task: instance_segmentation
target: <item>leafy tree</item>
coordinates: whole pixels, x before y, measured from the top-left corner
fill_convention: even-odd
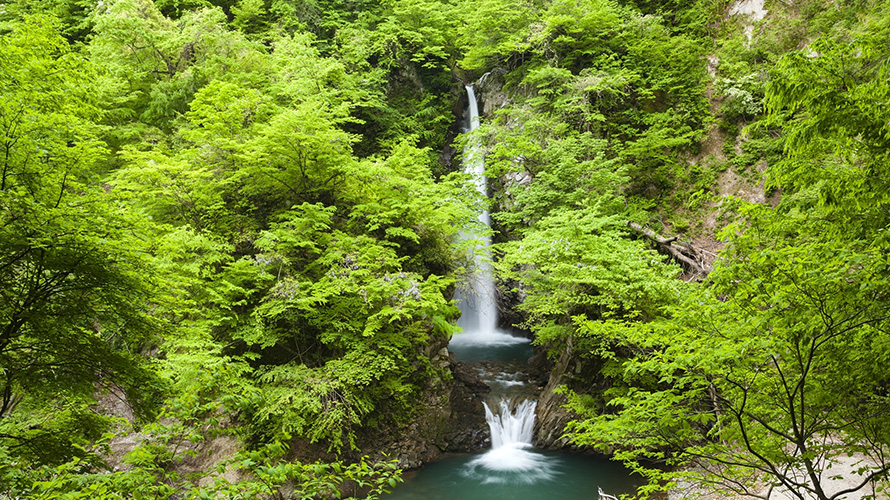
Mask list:
[[[374,34],[380,38],[376,43],[382,56],[388,65],[397,65],[406,59],[430,68],[443,65],[449,68],[453,67],[456,50],[452,33],[456,28],[457,17],[454,6],[449,2],[423,0],[385,1],[392,13],[376,27]]]
[[[528,314],[527,324],[536,334],[535,342],[553,350],[563,347],[573,336],[573,316],[596,318],[612,317],[641,318],[651,317],[662,303],[671,299],[676,290],[673,281],[675,269],[662,263],[659,257],[639,243],[625,239],[622,216],[607,216],[599,213],[596,206],[556,211],[536,224],[536,228],[521,240],[498,245],[505,254],[498,264],[501,277],[518,283],[527,297],[518,308]]]
[[[74,450],[64,442],[95,438],[101,426],[84,415],[97,387],[123,386],[137,410],[150,411],[154,402],[152,394],[157,385],[140,354],[160,332],[159,324],[150,314],[155,284],[142,236],[145,225],[101,185],[96,174],[106,154],[95,120],[100,117],[95,90],[96,70],[73,51],[46,18],[32,18],[20,24],[0,42],[0,72],[3,82],[0,107],[3,153],[0,175],[0,232],[0,398],[0,433],[9,449],[45,462],[68,458]],[[80,426],[71,419],[84,417]]]
[[[801,51],[789,53],[777,64],[774,77],[767,88],[766,104],[771,113],[772,124],[784,124],[787,134],[784,145],[787,158],[769,173],[770,182],[792,192],[816,189],[819,193],[819,204],[838,213],[857,235],[873,235],[888,219],[882,208],[886,205],[886,171],[890,154],[890,142],[887,135],[887,110],[881,105],[887,98],[890,88],[887,83],[889,53],[886,46],[888,9],[885,5],[853,40],[846,42],[824,38],[814,41],[809,48],[812,54]],[[861,211],[862,223],[856,223],[852,211]]]
[[[460,63],[461,67],[472,70],[485,70],[495,67],[502,61],[518,60],[530,47],[532,24],[537,18],[542,6],[539,1],[491,0],[482,2],[461,2],[459,9],[465,22],[459,33],[464,55]]]
[[[486,79],[503,81],[507,89],[516,89],[518,95],[512,104],[500,109],[496,124],[489,133],[493,143],[512,141],[515,135],[531,136],[523,147],[533,145],[535,151],[549,147],[550,140],[572,132],[587,133],[594,139],[606,139],[606,157],[619,157],[629,178],[628,194],[655,198],[672,189],[680,177],[682,152],[693,149],[702,133],[707,113],[707,104],[704,94],[705,71],[702,48],[697,36],[672,32],[658,16],[641,15],[631,7],[612,1],[554,2],[543,5],[529,22],[534,28],[522,57],[528,61],[514,69],[509,64],[493,62],[486,69],[500,65]],[[531,133],[509,131],[520,121],[546,125],[534,127]],[[532,157],[518,149],[515,154]]]
[[[397,416],[406,414],[416,391],[433,369],[422,353],[432,335],[449,336],[455,309],[444,298],[455,263],[449,242],[471,214],[457,203],[464,187],[456,177],[434,184],[430,168],[430,152],[405,139],[385,153],[360,160],[352,151],[357,136],[349,132],[359,110],[382,106],[382,94],[334,58],[321,55],[309,34],[272,36],[272,51],[250,52],[265,62],[264,79],[244,80],[223,75],[196,90],[169,141],[125,147],[120,156],[126,164],[113,175],[115,190],[128,196],[132,204],[168,227],[159,244],[159,264],[184,277],[172,293],[184,301],[167,312],[178,329],[163,346],[168,355],[189,366],[221,354],[245,360],[251,368],[243,376],[263,388],[244,411],[255,444],[290,436],[323,442],[336,449],[352,445],[360,428],[389,419],[387,408]]]
[[[13,23],[20,22],[30,16],[47,16],[55,18],[58,22],[59,32],[71,43],[84,42],[91,29],[90,14],[96,3],[91,0],[48,0],[40,2],[33,2],[25,0],[13,0],[4,3],[0,13],[0,20],[4,21],[8,20]]]
[[[248,84],[267,81],[260,47],[245,39],[244,35],[228,29],[226,15],[217,7],[186,12],[176,21],[166,18],[150,0],[122,0],[108,3],[96,9],[93,16],[95,34],[89,45],[91,60],[103,69],[100,90],[107,111],[106,122],[112,126],[111,137],[114,146],[140,139],[156,142],[163,140],[187,111],[195,92],[211,81],[224,76]]]
[[[238,369],[230,370],[235,365],[204,366],[186,374],[188,387],[180,385],[178,396],[166,402],[163,421],[145,427],[140,434],[138,445],[123,458],[126,465],[122,470],[97,472],[90,461],[76,459],[55,467],[24,469],[14,462],[2,461],[7,497],[92,499],[151,498],[182,498],[195,499],[233,497],[249,499],[274,498],[317,498],[323,495],[344,498],[377,498],[399,483],[401,472],[394,462],[370,462],[366,456],[348,465],[338,461],[327,463],[304,463],[286,459],[287,445],[277,441],[241,451],[216,464],[215,470],[197,474],[184,474],[178,466],[196,456],[198,447],[221,435],[243,432],[237,424],[220,425],[222,420],[254,396],[252,389],[243,393],[237,390],[244,388]]]
[[[155,0],[154,2],[157,7],[164,15],[173,19],[177,19],[182,16],[183,13],[201,8],[209,7],[213,4],[208,0]]]
[[[826,224],[819,216],[776,214],[761,206],[745,210],[749,226],[743,237],[734,237],[730,260],[713,273],[714,288],[694,297],[670,320],[650,327],[583,324],[587,334],[639,349],[637,359],[625,362],[621,371],[633,388],[612,391],[609,408],[590,407],[584,398],[574,398],[573,409],[583,414],[602,413],[573,427],[578,443],[617,446],[624,460],[665,459],[672,465],[697,465],[703,473],[697,479],[725,492],[758,495],[760,480],[771,488],[783,488],[800,498],[839,498],[885,477],[890,468],[880,451],[886,446],[890,401],[883,392],[887,376],[878,367],[887,361],[886,262],[874,249],[863,248],[861,240],[843,243],[827,238],[787,245],[788,224],[811,230]],[[853,452],[861,453],[857,481],[851,490],[827,491],[832,463]],[[654,474],[653,478],[681,478],[683,474]]]

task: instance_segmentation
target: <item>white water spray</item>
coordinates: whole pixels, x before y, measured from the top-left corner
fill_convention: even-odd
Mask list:
[[[498,448],[511,445],[526,445],[531,446],[536,405],[536,401],[525,400],[516,407],[512,413],[506,400],[501,400],[499,404],[499,413],[495,413],[484,403],[486,418],[490,428],[491,434],[492,448]]]
[[[533,426],[535,415],[536,402],[528,400],[521,402],[512,412],[506,399],[499,402],[499,412],[494,412],[485,404],[486,417],[491,433],[492,449],[469,463],[468,468],[469,474],[477,476],[487,483],[521,483],[532,484],[551,479],[557,474],[554,461],[532,449]]]

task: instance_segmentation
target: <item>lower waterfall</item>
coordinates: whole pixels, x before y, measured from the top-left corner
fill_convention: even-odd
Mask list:
[[[490,427],[492,449],[469,462],[465,471],[466,475],[487,484],[496,483],[518,483],[531,484],[550,479],[554,474],[553,461],[532,449],[533,426],[535,415],[536,401],[525,400],[511,411],[507,399],[501,399],[498,412],[493,412],[485,403],[486,418]]]
[[[535,401],[526,400],[517,406],[515,410],[511,411],[507,401],[502,399],[499,404],[500,412],[494,414],[487,404],[483,403],[491,433],[492,448],[495,449],[506,446],[521,446],[526,445],[531,446],[536,404]]]

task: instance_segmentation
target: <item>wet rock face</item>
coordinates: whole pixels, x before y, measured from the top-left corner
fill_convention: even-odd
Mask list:
[[[558,450],[567,450],[584,453],[599,453],[592,449],[580,447],[572,443],[565,435],[567,423],[579,417],[563,408],[568,398],[563,394],[557,394],[555,389],[564,386],[580,393],[592,395],[601,394],[609,387],[610,381],[601,375],[602,361],[596,358],[583,358],[575,355],[575,349],[570,339],[555,362],[547,359],[543,352],[531,360],[532,375],[538,379],[543,386],[536,411],[535,436],[533,443],[540,448]]]
[[[572,361],[571,348],[569,347],[560,357],[555,364],[546,359],[543,353],[532,363],[533,369],[539,372],[542,380],[546,377],[546,384],[541,393],[536,411],[536,418],[534,430],[534,445],[546,449],[573,449],[567,438],[562,437],[565,431],[565,426],[571,419],[571,415],[562,407],[567,401],[566,396],[553,392],[557,388],[565,383],[566,374]],[[549,376],[543,375],[549,372]]]
[[[580,394],[585,394],[598,398],[612,386],[612,380],[602,374],[604,360],[591,356],[579,356],[570,338],[559,354],[558,359],[554,362],[543,357],[532,359],[532,374],[544,384],[537,408],[533,443],[540,448],[585,453],[600,454],[595,449],[582,447],[572,443],[565,435],[568,422],[578,419],[578,415],[568,411],[564,407],[568,398],[563,394],[557,394],[555,390],[563,386]],[[605,404],[600,399],[598,404]]]
[[[440,458],[444,452],[476,452],[490,447],[490,435],[482,404],[483,398],[491,389],[473,370],[464,363],[454,362],[450,367],[453,378],[425,392],[423,399],[419,404],[423,411],[411,423],[399,430],[398,436],[380,435],[378,444],[387,455],[398,460],[402,468],[413,469]]]
[[[527,319],[526,315],[518,310],[518,306],[525,300],[525,294],[520,291],[516,291],[521,289],[521,284],[514,281],[506,281],[498,279],[496,283],[498,315],[498,326],[503,329],[522,334],[527,338],[531,338],[531,334],[517,329],[514,325],[522,325]]]
[[[485,396],[490,392],[490,388],[471,367],[461,362],[456,362],[453,366],[453,383],[450,397],[451,413],[449,420],[450,431],[445,439],[445,451],[478,451],[490,447],[490,435],[482,403]]]
[[[575,449],[570,443],[568,439],[563,436],[566,424],[572,419],[568,412],[562,407],[567,401],[566,396],[554,393],[549,385],[543,393],[536,410],[535,434],[534,443],[539,448],[556,450]]]
[[[476,85],[482,106],[480,110],[482,115],[486,116],[490,116],[501,108],[512,102],[509,95],[503,91],[505,70],[501,69],[496,69],[484,75],[476,83]]]

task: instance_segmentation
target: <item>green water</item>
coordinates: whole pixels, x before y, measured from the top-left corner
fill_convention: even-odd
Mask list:
[[[456,360],[465,362],[520,360],[524,361],[532,356],[534,350],[530,343],[530,340],[504,331],[497,330],[484,335],[474,332],[457,334],[448,345],[449,352],[454,353]]]
[[[419,471],[406,473],[404,483],[396,487],[392,494],[382,497],[389,500],[596,500],[598,488],[611,495],[633,492],[641,482],[632,479],[627,471],[621,465],[604,458],[530,449],[520,451],[534,455],[529,459],[529,467],[513,471],[500,471],[488,469],[482,461],[485,454],[455,454],[428,465]],[[495,470],[500,458],[493,457]]]

